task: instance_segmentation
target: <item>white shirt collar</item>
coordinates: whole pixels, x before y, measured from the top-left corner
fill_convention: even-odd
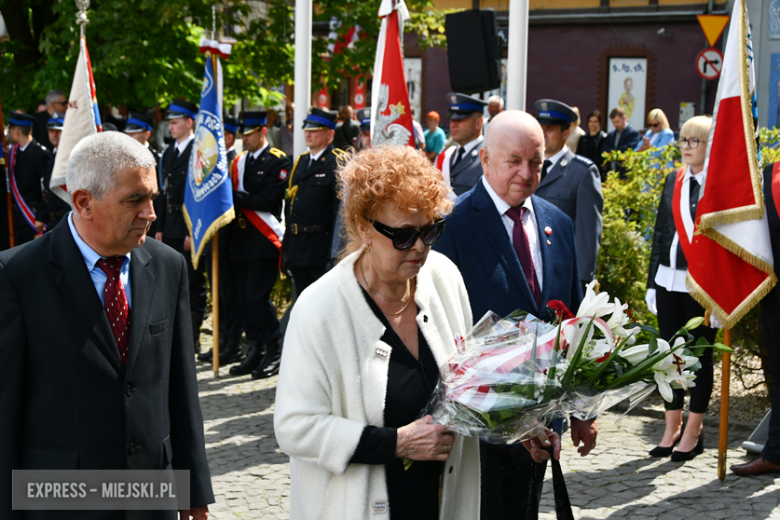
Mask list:
[[[262,152],[269,146],[267,141],[266,140],[266,144],[255,152],[254,153],[250,152],[249,155],[251,155],[253,159],[257,159]]]
[[[181,143],[177,141],[175,145],[179,154],[183,153],[189,144],[194,138],[194,133],[187,138],[187,139],[182,142]]]
[[[22,152],[26,150],[26,148],[33,142],[32,140],[23,146],[21,146],[20,145],[19,150],[22,151]]]
[[[702,169],[698,174],[692,174],[690,166],[687,166],[685,174],[684,173],[683,183],[689,182],[689,179],[693,177],[693,178],[699,183],[700,187],[706,178],[706,169]]]
[[[325,151],[327,148],[327,146],[321,150],[316,154],[314,154],[310,152],[311,157],[311,161],[315,161],[319,159]]]
[[[547,159],[551,162],[550,166],[548,167],[548,171],[553,168],[566,152],[570,150],[568,146],[564,144],[563,148],[553,156]]]
[[[495,206],[500,215],[503,216],[511,207],[508,203],[501,198],[493,189],[490,185],[485,176],[482,176],[482,182]],[[535,219],[535,215],[531,199],[529,196],[520,206],[528,209]]]
[[[458,149],[465,148],[464,155],[470,154],[469,153],[484,140],[484,136],[482,134],[472,141],[463,146],[458,145],[458,147],[455,152],[456,154]]]

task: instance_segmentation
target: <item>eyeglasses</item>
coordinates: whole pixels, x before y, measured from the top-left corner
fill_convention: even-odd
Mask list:
[[[411,228],[393,228],[376,221],[371,222],[378,232],[392,240],[394,248],[398,250],[408,250],[415,244],[418,238],[422,239],[424,245],[431,246],[437,242],[441,237],[445,227],[445,221],[441,220],[431,225],[424,227],[419,230]]]
[[[660,126],[660,123],[650,123],[650,127],[656,128],[656,127]]]
[[[691,149],[693,149],[697,148],[701,141],[697,138],[694,137],[690,138],[681,137],[679,140],[680,145],[681,149],[684,145],[688,145]]]

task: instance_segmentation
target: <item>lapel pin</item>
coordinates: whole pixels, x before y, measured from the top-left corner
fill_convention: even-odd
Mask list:
[[[549,240],[547,240],[547,245],[551,245],[551,241]]]
[[[568,163],[567,160],[563,159],[561,162],[561,167],[565,167],[567,164]]]
[[[378,348],[377,348],[375,352],[376,356],[382,359],[386,359],[388,357],[389,353],[385,350]]]
[[[553,231],[552,230],[549,226],[546,226],[544,229],[545,234],[549,236],[551,235]]]

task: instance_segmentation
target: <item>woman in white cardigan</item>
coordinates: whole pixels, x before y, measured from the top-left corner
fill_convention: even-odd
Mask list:
[[[473,324],[468,298],[459,270],[444,256],[429,250],[443,230],[443,216],[451,207],[441,175],[419,151],[406,147],[371,149],[358,154],[340,173],[347,237],[347,257],[300,295],[292,312],[286,335],[276,399],[274,423],[278,444],[291,458],[291,516],[292,520],[387,518],[474,520],[478,518],[480,490],[478,439],[456,437],[440,425],[430,424],[430,415],[416,420],[436,385],[440,367],[454,351],[456,335],[465,335]],[[407,472],[403,468],[403,458],[415,460]]]

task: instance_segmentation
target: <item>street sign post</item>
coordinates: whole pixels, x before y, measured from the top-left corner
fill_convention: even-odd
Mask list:
[[[697,57],[696,62],[697,72],[703,79],[710,80],[717,79],[720,75],[723,64],[723,55],[717,48],[709,48],[700,52]]]

